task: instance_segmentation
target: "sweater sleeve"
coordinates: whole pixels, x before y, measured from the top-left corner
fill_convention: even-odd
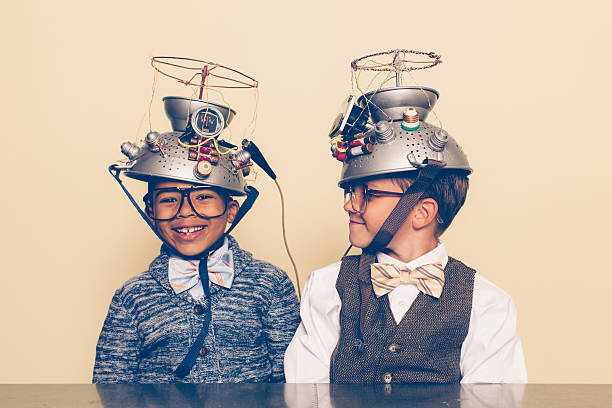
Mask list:
[[[130,314],[123,304],[118,290],[112,300],[96,348],[96,354],[92,383],[132,383],[136,381],[136,375],[138,368],[138,359],[140,347],[140,340],[137,333],[137,328]]]
[[[299,324],[299,304],[293,284],[284,272],[272,289],[271,299],[268,307],[263,317],[263,325],[268,347],[269,356],[272,366],[272,373],[271,382],[285,382],[284,369],[284,353],[292,338]]]

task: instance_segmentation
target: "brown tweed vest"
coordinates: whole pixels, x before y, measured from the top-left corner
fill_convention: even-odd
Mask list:
[[[374,383],[378,382],[457,383],[461,381],[460,364],[461,347],[468,331],[470,320],[475,271],[457,260],[450,258],[445,269],[445,284],[440,299],[420,293],[402,319],[399,324],[395,323],[386,295],[379,298],[371,291],[365,320],[365,333],[360,333],[360,319],[361,295],[358,274],[360,256],[348,256],[343,259],[336,285],[342,304],[340,315],[340,338],[330,362],[330,382],[335,383]]]

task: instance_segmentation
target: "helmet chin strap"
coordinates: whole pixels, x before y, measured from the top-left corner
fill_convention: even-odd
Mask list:
[[[423,194],[431,185],[437,175],[444,165],[444,163],[430,159],[425,159],[424,166],[419,170],[418,175],[414,183],[409,187],[393,209],[372,241],[367,247],[363,249],[360,259],[359,270],[359,277],[361,293],[360,332],[363,333],[366,328],[365,322],[365,318],[368,308],[368,304],[372,289],[370,273],[370,265],[376,261],[376,253],[385,249],[396,233],[403,224],[412,210],[420,200]]]
[[[172,255],[185,259],[192,260],[197,260],[207,256],[222,246],[224,241],[225,236],[229,234],[252,207],[259,194],[258,190],[251,186],[245,186],[247,197],[245,201],[238,211],[230,227],[212,246],[197,254],[189,256],[182,254],[178,251],[164,239],[158,231],[155,224],[147,216],[127,189],[120,178],[120,171],[116,165],[110,165],[108,169],[110,174],[114,177],[134,207],[153,232],[160,240]]]

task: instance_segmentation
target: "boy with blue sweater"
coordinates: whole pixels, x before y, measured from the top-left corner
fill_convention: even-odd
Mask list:
[[[236,240],[224,230],[229,222],[234,227],[252,204],[257,195],[256,190],[245,183],[243,172],[251,164],[245,152],[228,153],[229,146],[222,147],[211,139],[200,138],[187,128],[177,128],[174,120],[174,131],[161,135],[151,131],[144,147],[123,144],[122,149],[130,160],[128,164],[111,166],[111,171],[140,212],[163,243],[160,253],[151,263],[148,270],[127,281],[114,295],[97,344],[93,383],[240,382],[284,382],[283,354],[299,322],[299,306],[292,282],[283,271],[271,264],[254,258],[251,253],[240,248]],[[140,210],[119,178],[122,171],[128,176],[148,183],[148,192],[144,198],[145,211]],[[185,104],[193,112],[227,112],[214,104],[181,98],[165,98],[166,104]],[[231,196],[247,194],[247,198],[242,207]]]

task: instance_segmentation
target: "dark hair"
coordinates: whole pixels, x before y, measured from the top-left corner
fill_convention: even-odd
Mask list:
[[[424,193],[421,198],[430,198],[435,200],[438,205],[438,213],[443,222],[437,224],[436,236],[440,236],[450,225],[456,215],[464,204],[469,186],[468,173],[464,170],[442,170],[434,180],[431,186]],[[388,175],[389,178],[404,191],[413,184],[417,176],[410,173],[400,173],[397,175]]]

